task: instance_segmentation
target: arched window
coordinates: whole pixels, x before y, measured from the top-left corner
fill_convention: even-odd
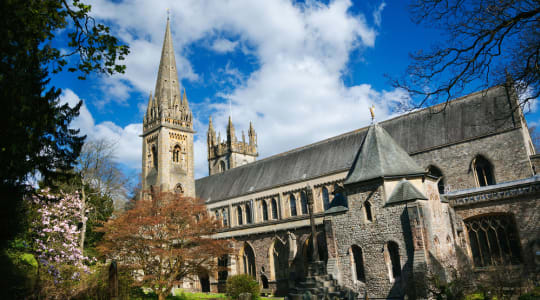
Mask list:
[[[397,279],[401,276],[401,264],[400,260],[399,247],[397,243],[392,241],[389,241],[386,246],[385,257],[389,269],[389,273],[391,281],[393,281]]]
[[[373,221],[372,210],[371,205],[369,201],[365,201],[364,204],[364,208],[366,219],[367,220],[371,222]]]
[[[263,221],[267,221],[268,219],[268,208],[266,202],[267,201],[262,200],[262,213]]]
[[[177,163],[179,162],[180,152],[181,149],[179,145],[176,145],[173,150],[173,156],[172,158],[173,162]]]
[[[152,159],[154,168],[158,169],[158,155],[157,148],[154,144],[152,147]]]
[[[254,252],[250,245],[246,243],[244,245],[243,257],[242,255],[243,270],[244,274],[247,274],[252,276],[255,277],[255,269],[256,271],[255,262],[255,257]]]
[[[222,209],[223,223],[224,226],[228,226],[228,218],[227,211],[226,209]]]
[[[473,168],[475,175],[477,186],[484,186],[491,185],[495,184],[495,181],[493,173],[493,168],[491,163],[487,159],[482,156],[477,156],[473,162]]]
[[[219,210],[217,210],[216,212],[215,210],[215,215],[216,219],[218,219],[219,221],[220,215]]]
[[[178,183],[175,187],[174,191],[177,195],[178,194],[182,195],[184,192],[184,190],[182,184]]]
[[[429,166],[428,169],[428,174],[430,175],[438,178],[438,189],[440,194],[444,194],[445,190],[444,179],[443,175],[440,169],[434,166]]]
[[[275,198],[273,198],[271,202],[272,219],[276,220],[277,218],[278,220],[278,211],[277,202]]]
[[[224,172],[226,169],[226,165],[224,161],[220,161],[219,166],[219,172]]]
[[[345,196],[343,187],[337,184],[335,184],[334,187],[334,193],[333,191],[334,197],[331,203],[332,208],[333,207],[341,206],[346,207],[348,207],[348,204],[346,196]]]
[[[238,225],[243,225],[243,215],[241,206],[238,206],[237,209]]]
[[[290,212],[291,216],[297,216],[296,201],[296,200],[293,194],[291,194],[290,197]]]
[[[218,259],[218,281],[226,281],[228,276],[228,257],[226,254]]]
[[[304,216],[304,214],[308,214],[308,206],[306,193],[303,190],[301,193],[301,212]]]
[[[470,246],[475,267],[481,267],[493,265],[512,265],[521,263],[520,248],[520,243],[514,218],[509,214],[495,214],[497,215],[480,216],[467,219],[465,223],[469,238]]]
[[[359,246],[353,245],[350,249],[350,253],[352,261],[351,263],[353,275],[353,279],[359,281],[365,282],[364,264],[363,259],[363,255],[362,250]]]
[[[330,205],[330,201],[328,189],[325,187],[323,187],[322,190],[322,196],[324,209],[325,211],[329,209]]]
[[[246,206],[246,224],[251,224],[252,222],[252,208],[250,203],[247,203]]]

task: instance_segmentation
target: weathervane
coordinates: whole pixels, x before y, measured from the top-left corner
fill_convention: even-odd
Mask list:
[[[375,117],[375,112],[374,114],[375,106],[373,105],[369,108],[370,111],[371,117],[371,121],[373,124]]]

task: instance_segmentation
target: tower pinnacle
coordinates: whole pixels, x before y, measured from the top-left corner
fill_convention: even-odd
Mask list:
[[[155,98],[162,110],[163,109],[167,109],[173,106],[176,101],[181,99],[181,94],[179,88],[179,83],[174,52],[170,27],[170,20],[167,19],[165,35],[162,50],[155,91]]]

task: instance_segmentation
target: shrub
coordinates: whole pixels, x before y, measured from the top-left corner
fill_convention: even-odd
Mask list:
[[[245,274],[240,274],[242,275],[237,275],[231,276],[227,279],[226,286],[226,294],[233,299],[239,299],[239,295],[243,293],[250,293],[252,296],[251,300],[260,299],[260,287],[258,282],[254,278],[250,276]]]

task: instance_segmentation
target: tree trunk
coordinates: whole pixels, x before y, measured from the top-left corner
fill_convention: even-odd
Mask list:
[[[166,300],[166,293],[159,293],[158,296],[158,300]]]
[[[86,204],[86,197],[84,185],[84,180],[83,183],[81,194],[82,199],[81,211],[82,223],[80,241],[80,246],[81,254],[84,254],[84,246],[86,231]]]

